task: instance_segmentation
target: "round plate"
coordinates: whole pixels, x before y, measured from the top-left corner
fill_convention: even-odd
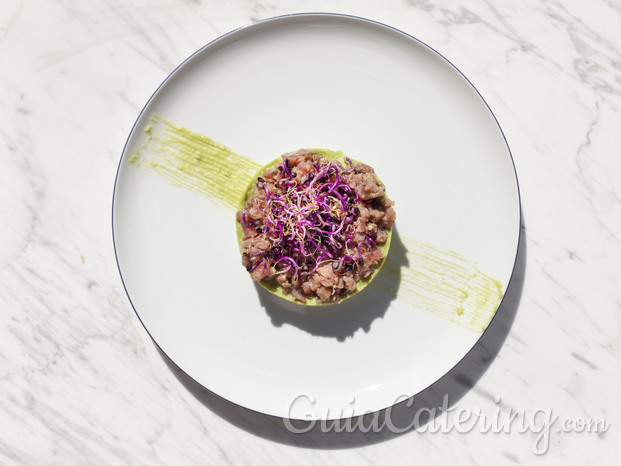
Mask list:
[[[230,32],[202,48],[176,69],[156,91],[139,116],[127,142],[118,170],[113,201],[113,233],[117,260],[126,291],[141,322],[161,350],[195,381],[230,401],[259,412],[294,419],[336,419],[382,409],[423,390],[444,375],[466,355],[481,335],[369,287],[333,314],[302,315],[284,307],[256,286],[240,263],[233,212],[227,213],[196,193],[173,186],[160,177],[129,162],[153,113],[203,134],[262,165],[285,152],[305,147],[323,147],[341,151],[374,167],[396,204],[398,237],[424,242],[441,249],[457,251],[506,286],[512,274],[519,240],[520,204],[517,180],[509,149],[493,114],[467,79],[442,56],[416,39],[390,27],[361,18],[328,14],[304,14],[273,18]]]

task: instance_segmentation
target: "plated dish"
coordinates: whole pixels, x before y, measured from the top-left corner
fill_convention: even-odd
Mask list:
[[[363,290],[380,271],[389,250],[391,233],[396,217],[396,212],[383,184],[372,167],[334,151],[317,149],[301,149],[289,152],[260,170],[257,177],[253,177],[236,215],[238,238],[242,255],[242,264],[253,279],[266,289],[286,300],[312,306],[337,304]]]
[[[361,18],[328,14],[300,14],[269,19],[234,31],[208,44],[182,63],[157,89],[140,114],[129,137],[119,165],[113,199],[113,233],[116,256],[122,280],[136,314],[157,345],[191,378],[224,398],[255,411],[293,419],[336,419],[383,409],[428,387],[449,371],[475,345],[499,304],[513,271],[519,237],[520,201],[516,175],[508,146],[490,109],[468,80],[442,56],[413,37],[385,25]],[[338,304],[338,313],[305,316],[291,311],[290,304],[254,284],[241,264],[235,218],[238,202],[245,191],[232,181],[240,172],[253,174],[279,154],[301,147],[329,147],[374,166],[399,210],[387,261],[367,289]],[[205,151],[208,165],[200,165],[188,147]],[[211,165],[232,170],[209,171]]]

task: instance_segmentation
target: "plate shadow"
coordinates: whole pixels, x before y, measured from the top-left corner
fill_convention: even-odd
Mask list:
[[[292,421],[254,411],[235,404],[206,389],[186,374],[158,348],[164,361],[183,386],[200,402],[223,419],[250,433],[275,442],[306,448],[323,449],[348,449],[383,442],[406,434],[424,426],[442,413],[442,409],[450,408],[475,386],[500,351],[511,328],[520,303],[526,267],[526,230],[522,220],[516,263],[503,300],[487,329],[474,346],[448,373],[427,388],[410,398],[383,410],[352,418],[348,422],[340,421]],[[278,322],[288,322],[313,333],[342,338],[359,328],[367,328],[374,319],[382,317],[394,296],[377,298],[377,304],[384,305],[377,311],[365,308],[363,316],[354,324],[349,325],[341,322],[338,331],[330,331],[319,324],[302,320],[285,320],[278,311],[265,310]],[[348,429],[349,425],[362,428]],[[375,430],[375,425],[383,427]]]
[[[343,342],[346,338],[353,336],[360,328],[368,332],[373,321],[384,316],[392,301],[396,298],[400,282],[401,267],[408,266],[407,249],[401,241],[396,224],[393,228],[389,254],[385,265],[370,284],[366,288],[335,306],[308,306],[286,301],[266,290],[255,282],[260,303],[271,320],[272,324],[279,327],[285,324],[289,324],[316,336],[331,337]],[[390,273],[393,277],[394,286],[390,289],[376,286],[376,283],[381,283],[386,281],[384,276]]]

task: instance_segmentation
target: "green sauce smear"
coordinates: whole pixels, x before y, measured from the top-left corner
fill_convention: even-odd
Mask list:
[[[397,299],[475,332],[483,332],[498,308],[503,295],[501,282],[481,271],[470,261],[456,252],[437,249],[425,243],[401,237],[404,249],[403,253],[389,253],[380,272],[369,285],[379,291],[397,294]],[[170,122],[154,114],[150,124],[143,129],[145,134],[140,148],[136,149],[128,161],[133,164],[148,167],[173,185],[196,192],[228,211],[236,211],[247,194],[247,189],[263,165],[235,153],[230,149],[206,136]],[[331,158],[340,158],[343,153],[322,149],[312,149]]]
[[[474,332],[484,332],[497,309],[503,296],[502,285],[499,281],[481,271],[470,261],[454,251],[439,249],[424,243],[400,236],[404,251],[388,255],[382,270],[371,285],[381,290],[392,293],[397,292],[397,298],[419,309],[423,309],[437,316],[455,323]]]
[[[174,185],[191,190],[228,209],[237,209],[241,198],[245,195],[247,187],[259,169],[261,165],[247,158],[234,153],[231,149],[203,135],[174,124],[156,115],[152,115],[150,124],[144,129],[146,138],[129,159],[130,163],[146,165]]]

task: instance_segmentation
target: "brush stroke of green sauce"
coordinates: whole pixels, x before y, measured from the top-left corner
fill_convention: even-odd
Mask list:
[[[147,165],[174,185],[194,191],[227,208],[237,209],[240,200],[245,194],[248,185],[261,165],[245,157],[236,154],[227,147],[203,135],[174,124],[154,115],[150,118],[152,123],[145,128],[146,137],[141,146],[130,157],[129,162],[141,165]]]
[[[397,292],[397,298],[417,308],[423,309],[437,316],[455,323],[474,332],[484,331],[495,313],[503,296],[502,283],[478,269],[472,262],[454,251],[439,249],[424,243],[400,236],[405,252],[389,254],[382,270],[373,283],[375,287],[391,293]]]
[[[422,309],[474,332],[484,332],[497,309],[503,296],[502,283],[481,271],[468,259],[452,251],[440,250],[429,245],[402,237],[405,253],[401,255],[389,253],[382,270],[371,284],[377,290],[389,293],[397,292],[397,299],[418,309]],[[150,123],[145,129],[145,136],[140,148],[136,150],[129,159],[130,163],[149,167],[174,185],[196,192],[228,210],[237,210],[241,199],[245,196],[249,185],[260,169],[261,165],[234,152],[225,146],[203,135],[153,115]]]

